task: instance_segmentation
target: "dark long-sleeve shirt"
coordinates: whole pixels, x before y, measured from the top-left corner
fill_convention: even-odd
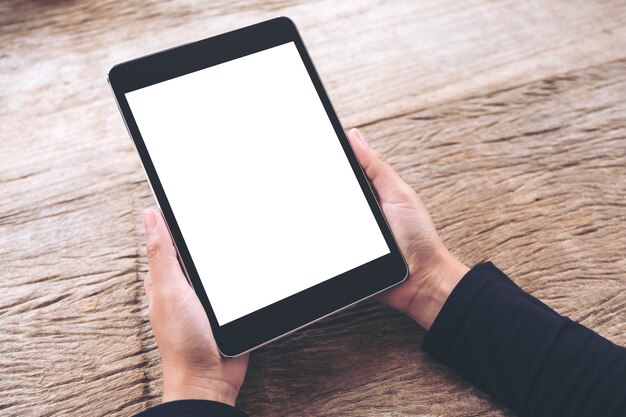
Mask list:
[[[535,298],[526,293],[490,262],[475,267],[466,274],[450,295],[423,342],[422,349],[457,372],[521,416],[626,416],[626,349],[616,345],[583,326],[557,313]],[[239,409],[211,401],[188,400],[165,403],[140,413],[140,417],[182,416],[244,417],[245,413]]]

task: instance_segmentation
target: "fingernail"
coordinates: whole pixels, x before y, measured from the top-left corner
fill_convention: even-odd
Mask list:
[[[359,129],[355,128],[351,129],[353,130],[354,134],[361,144],[365,147],[369,146],[368,145],[363,135],[360,131]]]
[[[144,226],[144,227],[146,234],[153,231],[156,227],[157,220],[156,216],[156,212],[154,210],[148,209],[150,210],[145,210],[141,215]]]

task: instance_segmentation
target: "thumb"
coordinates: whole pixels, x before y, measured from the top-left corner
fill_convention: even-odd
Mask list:
[[[146,253],[148,260],[150,272],[151,290],[155,292],[170,291],[174,290],[182,284],[187,284],[176,255],[176,250],[162,215],[154,209],[147,209],[141,215],[144,225],[146,241]]]
[[[388,163],[383,159],[381,155],[372,149],[367,143],[362,133],[358,129],[354,128],[349,131],[348,137],[350,144],[367,176],[375,189],[381,201],[392,202],[398,198],[400,192],[409,186],[404,181]]]

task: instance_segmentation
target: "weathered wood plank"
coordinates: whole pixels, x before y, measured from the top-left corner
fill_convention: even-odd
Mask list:
[[[209,3],[144,1],[125,4],[117,2],[44,2],[31,0],[0,2],[0,292],[0,415],[128,415],[158,401],[160,390],[158,355],[147,322],[141,278],[146,271],[138,213],[153,200],[103,77],[110,66],[119,61],[285,13],[296,20],[345,126],[364,124],[366,134],[423,196],[447,242],[466,263],[492,258],[524,287],[618,343],[625,343],[625,185],[623,170],[626,161],[623,93],[626,88],[623,41],[626,37],[626,6],[620,2],[434,2],[274,2],[222,1]],[[314,415],[503,415],[498,406],[464,382],[422,355],[418,348],[423,333],[404,318],[370,302],[255,353],[241,400],[243,406],[257,415],[309,414]]]
[[[218,2],[209,7],[198,4],[150,1],[122,4],[110,1],[73,3],[45,8],[38,2],[16,2],[7,8],[0,31],[4,60],[19,65],[21,83],[4,77],[1,86],[5,95],[14,97],[3,109],[9,114],[36,102],[40,110],[44,106],[55,111],[68,105],[78,105],[108,98],[100,79],[114,63],[160,49],[195,40],[281,14],[290,15],[297,23],[345,124],[361,124],[414,110],[426,104],[490,89],[541,79],[552,74],[578,69],[623,56],[622,40],[626,37],[626,6],[617,2],[572,2],[562,1],[513,3],[473,1],[460,3],[451,0],[436,2],[399,1],[395,2],[344,2],[340,5],[331,0],[292,4],[271,1],[264,8],[250,2]],[[38,102],[43,88],[48,89],[46,104]]]

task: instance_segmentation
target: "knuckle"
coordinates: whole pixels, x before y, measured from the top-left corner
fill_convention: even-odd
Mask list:
[[[171,257],[175,257],[175,251],[174,246],[170,243],[164,243],[158,240],[149,240],[146,245],[146,254],[150,264],[153,266],[162,263],[166,259]]]
[[[146,254],[149,260],[153,263],[157,261],[159,259],[161,251],[161,247],[162,245],[156,240],[151,240],[147,242],[146,247]]]

